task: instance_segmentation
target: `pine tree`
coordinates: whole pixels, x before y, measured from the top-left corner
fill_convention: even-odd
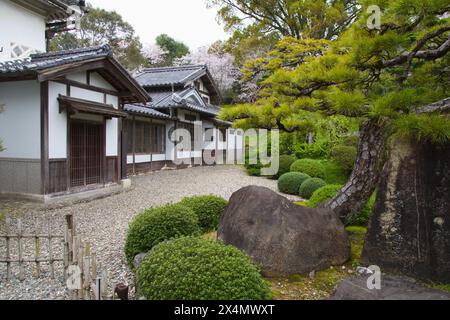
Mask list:
[[[243,104],[224,109],[222,118],[235,121],[236,126],[254,126],[266,128],[277,128],[291,133],[301,128],[303,119],[310,113],[320,113],[326,116],[337,114],[365,119],[361,132],[361,140],[358,153],[358,159],[349,182],[329,205],[344,217],[360,210],[373,192],[379,177],[387,137],[395,133],[437,143],[450,141],[450,119],[430,113],[417,113],[420,107],[449,96],[449,75],[450,25],[448,1],[444,0],[372,0],[363,5],[362,13],[356,22],[335,41],[319,43],[315,40],[283,40],[277,49],[258,61],[248,62],[247,75],[251,77],[255,70],[262,68],[265,72],[260,81],[261,89],[258,101],[253,104]],[[367,9],[369,4],[378,6],[381,10],[381,21],[379,28],[371,23],[375,17]],[[294,51],[299,52],[297,60],[291,58]]]

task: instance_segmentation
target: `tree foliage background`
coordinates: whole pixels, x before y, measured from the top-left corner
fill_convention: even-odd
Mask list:
[[[246,62],[244,69],[245,79],[251,80],[256,77],[261,89],[258,94],[258,100],[253,104],[241,104],[224,110],[223,118],[236,121],[236,125],[243,126],[275,127],[288,131],[296,131],[301,125],[301,118],[312,112],[318,112],[324,115],[339,114],[352,117],[362,117],[381,120],[394,120],[393,128],[415,134],[420,138],[438,141],[450,139],[448,119],[425,114],[417,115],[415,111],[419,107],[449,96],[449,81],[449,18],[442,15],[448,10],[448,1],[434,1],[399,0],[397,1],[369,1],[380,6],[383,12],[381,30],[370,29],[366,26],[370,15],[364,12],[356,22],[335,41],[286,37],[279,41],[273,50],[264,56]],[[435,120],[440,125],[432,125]]]
[[[65,32],[58,34],[51,40],[49,49],[52,51],[65,50],[106,44],[110,46],[119,62],[129,70],[134,70],[140,66],[145,64],[146,60],[142,53],[142,45],[138,36],[136,36],[133,28],[128,22],[124,21],[121,15],[114,11],[108,11],[90,6],[88,12],[82,17],[80,29],[70,32]]]

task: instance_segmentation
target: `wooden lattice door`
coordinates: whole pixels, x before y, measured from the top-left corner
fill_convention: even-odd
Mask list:
[[[72,121],[70,128],[70,178],[72,188],[93,185],[102,183],[103,161],[103,125],[94,123],[76,121]]]

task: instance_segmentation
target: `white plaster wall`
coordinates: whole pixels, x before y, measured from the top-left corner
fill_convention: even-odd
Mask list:
[[[67,157],[67,115],[65,111],[60,114],[59,111],[59,103],[57,99],[59,95],[66,95],[67,91],[65,84],[50,82],[49,85],[49,159],[63,159]]]
[[[19,82],[0,82],[0,105],[3,105],[3,111],[0,115],[0,138],[3,142],[3,147],[7,149],[0,153],[0,158],[40,159],[40,150],[41,146],[40,141],[40,112],[41,108],[40,103],[40,84],[36,81],[21,81]]]
[[[69,74],[65,77],[69,80],[75,81],[78,82],[85,84],[87,84],[87,77],[86,72],[77,72],[79,73],[75,73]]]
[[[116,118],[106,121],[106,156],[118,156],[118,140],[119,120]],[[113,96],[111,95],[107,95],[106,100],[106,104],[112,104],[117,110],[118,106],[118,97]]]
[[[46,26],[44,17],[15,4],[8,0],[0,0],[0,52],[3,47],[3,51],[0,55],[0,61],[11,60],[11,44],[12,42],[29,47],[36,51],[45,52],[46,48],[45,35],[45,30]]]
[[[90,85],[97,87],[114,91],[116,91],[114,87],[99,74],[96,72],[92,72],[90,75]]]
[[[71,89],[71,97],[87,100],[93,101],[95,102],[104,103],[104,94],[99,92],[96,92],[72,86]]]

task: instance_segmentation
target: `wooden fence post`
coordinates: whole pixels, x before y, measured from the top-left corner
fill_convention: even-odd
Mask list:
[[[24,269],[23,252],[22,241],[23,230],[22,229],[22,223],[21,219],[19,219],[17,220],[18,226],[17,225],[18,231],[18,252],[19,272],[19,279],[20,281],[24,281],[25,280]]]
[[[9,233],[10,217],[6,218],[6,224],[5,228],[6,236],[6,261],[7,274],[6,276],[8,281],[10,279],[11,275],[11,271],[10,252],[10,240]]]

